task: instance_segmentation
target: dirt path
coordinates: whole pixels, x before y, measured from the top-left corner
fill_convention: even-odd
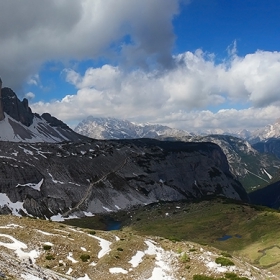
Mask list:
[[[62,214],[62,217],[66,217],[70,215],[72,213],[78,210],[79,210],[79,208],[90,196],[92,192],[93,186],[101,182],[105,179],[111,174],[113,174],[121,170],[126,165],[128,161],[128,157],[126,157],[123,163],[118,167],[114,170],[107,173],[100,178],[96,181],[91,183],[90,184],[84,196],[76,205],[76,206],[71,209],[67,211]]]

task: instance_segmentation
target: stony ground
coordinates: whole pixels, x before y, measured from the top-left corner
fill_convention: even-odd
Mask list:
[[[244,259],[233,256],[226,256],[235,264],[230,266],[223,266],[216,264],[215,260],[219,257],[223,257],[225,253],[206,245],[202,246],[192,242],[183,241],[177,242],[154,236],[139,236],[131,232],[128,228],[118,231],[105,232],[68,226],[63,224],[35,219],[1,215],[0,220],[0,272],[5,275],[5,279],[77,279],[81,280],[96,279],[143,279],[156,280],[163,279],[167,280],[192,279],[195,274],[202,274],[216,278],[223,277],[225,273],[232,272],[239,276],[247,277],[247,279],[279,279],[271,273],[257,268],[247,263]]]

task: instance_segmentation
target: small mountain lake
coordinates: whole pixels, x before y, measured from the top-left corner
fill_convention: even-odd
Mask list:
[[[216,239],[219,241],[225,241],[229,239],[234,237],[238,238],[242,238],[242,236],[238,234],[233,235],[235,236],[229,235],[225,235],[220,238]]]
[[[77,219],[73,219],[65,220],[63,223],[70,225],[79,227],[84,228],[99,230],[111,231],[112,230],[117,230],[121,229],[123,225],[122,222],[109,216],[101,215],[95,215],[97,216],[89,217],[85,217]]]

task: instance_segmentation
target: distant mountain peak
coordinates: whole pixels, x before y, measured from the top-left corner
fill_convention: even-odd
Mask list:
[[[90,116],[83,120],[82,120],[74,130],[76,132],[89,137],[97,139],[122,139],[145,138],[158,138],[163,136],[167,137],[174,136],[189,136],[190,134],[185,131],[171,128],[167,126],[156,124],[137,124],[133,122],[128,121],[110,117],[106,117],[106,118]]]

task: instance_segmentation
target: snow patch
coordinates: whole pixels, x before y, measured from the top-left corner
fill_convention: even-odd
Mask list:
[[[113,210],[111,210],[108,208],[104,206],[101,207],[108,212],[113,212]]]
[[[5,234],[0,234],[0,236],[5,237],[14,242],[12,243],[8,243],[0,242],[0,246],[2,246],[15,251],[15,254],[21,259],[29,259],[33,262],[31,263],[35,263],[35,259],[39,257],[39,252],[38,252],[35,250],[33,250],[29,252],[25,252],[21,249],[27,249],[27,245],[24,243],[9,235]]]
[[[127,274],[128,272],[128,271],[123,269],[119,267],[113,267],[115,268],[110,268],[109,271],[111,274],[116,274],[120,273],[123,274]]]
[[[128,263],[130,263],[134,269],[136,267],[143,261],[143,257],[145,256],[145,253],[142,251],[137,251],[137,252],[131,259]]]
[[[77,263],[79,262],[72,257],[73,255],[72,251],[71,253],[70,251],[67,257],[68,261],[69,260],[73,263]]]
[[[8,196],[4,193],[0,193],[0,206],[2,207],[6,205],[12,212],[13,215],[18,216],[22,216],[18,213],[21,211],[22,211],[28,215],[27,211],[26,210],[23,206],[23,202],[14,202],[16,203],[11,202]]]
[[[28,187],[32,188],[38,191],[42,190],[41,189],[41,187],[43,183],[44,179],[41,179],[41,181],[39,183],[35,184],[34,183],[20,184],[17,185],[16,188],[19,187],[25,186]]]
[[[88,234],[88,236],[89,236],[98,240],[99,241],[99,245],[101,248],[101,249],[98,254],[98,258],[100,259],[101,258],[107,254],[111,251],[110,246],[113,243],[111,242],[106,240],[99,237]]]

